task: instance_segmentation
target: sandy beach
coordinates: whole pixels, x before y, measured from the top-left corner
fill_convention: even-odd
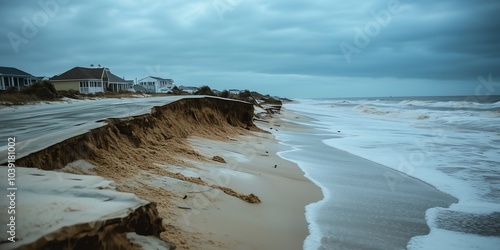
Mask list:
[[[26,165],[47,169],[65,165],[62,169],[50,169],[52,171],[84,175],[96,175],[114,182],[117,191],[132,193],[140,199],[156,204],[159,217],[163,219],[164,232],[159,234],[160,239],[179,249],[302,249],[304,240],[309,233],[305,215],[305,206],[323,198],[320,188],[307,179],[297,165],[278,156],[277,152],[291,149],[280,144],[269,131],[277,129],[273,120],[257,122],[257,126],[251,122],[253,112],[246,111],[246,104],[233,103],[231,108],[226,107],[226,101],[200,100],[180,101],[162,108],[154,108],[151,115],[107,120],[108,125],[69,139],[19,160],[18,166]],[[69,156],[60,149],[72,144],[77,152]]]

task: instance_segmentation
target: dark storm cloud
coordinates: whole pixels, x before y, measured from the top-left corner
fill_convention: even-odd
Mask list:
[[[72,67],[99,64],[110,67],[112,71],[132,79],[152,74],[159,74],[193,85],[212,83],[218,88],[261,88],[265,91],[281,88],[282,83],[306,81],[318,91],[323,87],[330,89],[334,85],[350,83],[354,87],[378,79],[433,81],[437,84],[454,81],[471,82],[472,89],[478,75],[500,74],[500,31],[500,4],[494,0],[474,1],[388,0],[368,1],[286,0],[266,1],[234,0],[164,1],[60,1],[53,14],[36,2],[10,0],[1,2],[0,51],[0,64],[17,67],[37,75],[55,75]],[[22,35],[26,20],[35,24],[36,34],[30,37]],[[396,5],[398,10],[381,23],[379,13],[385,13]],[[370,40],[359,47],[359,31]],[[342,43],[356,50],[347,55],[342,49]],[[12,33],[25,40],[13,46]],[[44,13],[49,17],[46,24],[36,26],[43,20],[39,17]],[[56,0],[40,0],[52,7]],[[370,25],[378,25],[378,30],[370,30]],[[297,84],[298,94],[302,88]]]

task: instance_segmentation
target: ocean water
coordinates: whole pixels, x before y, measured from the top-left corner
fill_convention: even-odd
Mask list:
[[[315,128],[315,133],[307,135],[280,131],[277,135],[279,140],[292,147],[291,151],[279,153],[282,157],[297,162],[309,178],[322,188],[325,199],[306,208],[311,234],[304,243],[305,249],[457,249],[500,249],[500,97],[490,97],[477,103],[474,98],[459,97],[420,97],[414,98],[356,99],[303,99],[293,103],[286,104],[285,108],[313,118],[313,121],[294,121]],[[346,152],[394,170],[383,173],[388,194],[398,192],[411,194],[418,191],[401,191],[410,176],[458,199],[454,204],[425,208],[425,222],[430,230],[418,229],[418,220],[413,224],[402,224],[398,230],[417,229],[401,234],[392,232],[393,238],[377,235],[380,230],[375,225],[373,235],[368,228],[364,235],[342,231],[342,222],[351,218],[339,218],[338,202],[342,200],[330,195],[343,187],[338,185],[339,179],[331,177],[342,175],[332,167],[336,162],[320,160],[328,154],[316,155],[307,147],[314,144],[318,147]],[[416,214],[401,212],[412,210],[411,203],[406,209],[392,212],[399,221],[405,221],[406,217],[417,218]],[[353,216],[352,212],[342,216]],[[328,213],[334,210],[336,214]]]

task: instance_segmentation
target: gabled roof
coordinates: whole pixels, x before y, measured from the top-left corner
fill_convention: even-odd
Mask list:
[[[33,77],[32,75],[16,68],[12,67],[1,67],[0,65],[0,75],[4,75],[21,76],[26,76]]]
[[[106,68],[89,68],[79,67],[75,67],[59,75],[55,76],[50,79],[51,81],[72,80],[89,80],[102,79],[103,74],[104,70],[107,70],[108,82],[115,83],[129,83],[134,81],[128,81],[121,78],[113,74]]]
[[[109,71],[107,72],[108,78],[108,82],[115,83],[129,83],[134,81],[131,80],[129,81],[119,77],[113,74]]]
[[[93,79],[101,79],[102,77],[104,68],[91,68],[75,67],[59,75],[53,77],[49,80],[74,80]]]

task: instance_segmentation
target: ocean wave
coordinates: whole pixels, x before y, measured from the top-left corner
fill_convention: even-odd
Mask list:
[[[396,113],[398,113],[398,111],[382,110],[370,105],[364,105],[363,104],[356,106],[357,107],[355,108],[364,113],[370,114],[381,115],[386,115]]]
[[[486,103],[488,102],[480,103],[481,102],[467,101],[465,97],[463,101],[438,101],[428,100],[424,101],[420,100],[408,100],[400,101],[397,105],[405,107],[433,108],[456,109],[482,109],[484,110],[500,108],[500,101],[492,103]]]
[[[409,110],[399,110],[383,108],[373,106],[369,105],[359,105],[355,107],[357,108],[356,109],[363,113],[367,114],[383,116],[386,116],[394,118],[410,119],[414,119],[423,120],[428,119],[432,116],[430,114],[426,113],[417,112]]]
[[[408,106],[427,106],[433,104],[431,103],[435,103],[435,101],[430,101],[432,100],[427,101],[411,100],[403,100],[398,103],[399,105]]]
[[[494,117],[500,117],[500,109],[498,110],[487,111],[487,114]]]

